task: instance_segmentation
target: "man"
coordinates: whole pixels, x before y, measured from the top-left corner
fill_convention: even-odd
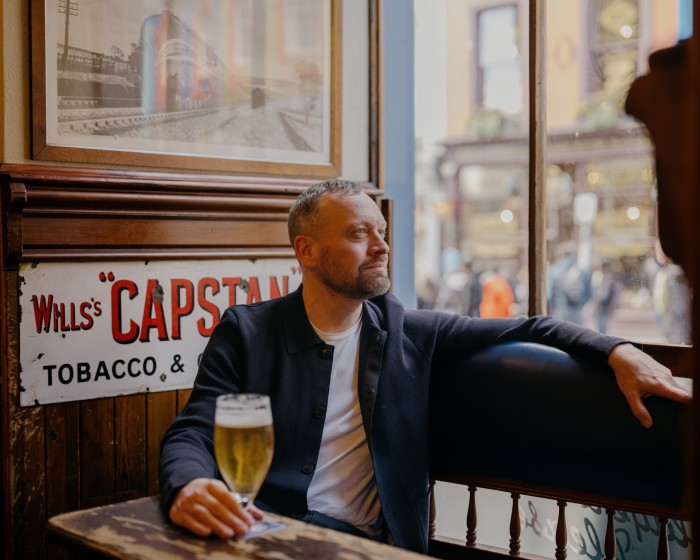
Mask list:
[[[213,533],[222,538],[244,534],[261,512],[254,507],[244,511],[218,477],[211,439],[216,395],[232,392],[257,392],[271,395],[275,432],[275,452],[270,470],[255,503],[262,509],[391,542],[410,550],[427,551],[429,487],[428,478],[428,399],[431,377],[445,374],[444,368],[432,368],[435,359],[449,364],[449,358],[505,340],[537,341],[611,365],[636,417],[647,427],[652,421],[640,398],[652,393],[687,402],[691,396],[674,381],[668,370],[626,342],[547,317],[516,319],[477,319],[439,312],[406,310],[388,291],[386,224],[376,204],[353,182],[334,180],[313,186],[300,195],[289,215],[289,234],[303,274],[303,285],[293,294],[268,302],[229,308],[207,345],[189,402],[164,437],[161,458],[161,487],[164,506],[173,522],[203,536]]]
[[[583,308],[592,296],[592,289],[590,271],[581,267],[576,261],[575,246],[572,242],[564,242],[557,246],[554,254],[555,259],[549,269],[547,277],[547,287],[548,309],[551,315],[561,320],[583,325],[584,323]]]

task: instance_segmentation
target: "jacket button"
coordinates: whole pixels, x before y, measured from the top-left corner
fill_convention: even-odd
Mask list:
[[[302,472],[305,474],[311,474],[314,470],[314,465],[312,464],[305,464],[302,469]]]
[[[316,417],[320,418],[324,416],[326,411],[326,408],[322,406],[318,406],[315,410],[315,413]]]
[[[332,358],[333,354],[333,350],[330,348],[324,348],[321,353],[322,358],[324,359],[328,359]]]

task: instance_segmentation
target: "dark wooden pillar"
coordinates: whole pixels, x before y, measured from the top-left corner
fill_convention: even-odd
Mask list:
[[[693,373],[696,389],[700,364],[700,296],[700,219],[700,126],[700,0],[693,0],[694,35],[675,46],[650,54],[648,73],[633,82],[626,104],[627,112],[641,120],[647,127],[655,146],[660,240],[665,253],[682,266],[695,294],[692,303],[693,347],[689,370]],[[688,502],[687,507],[691,513],[693,542],[697,543],[700,538],[700,486],[698,479],[700,464],[700,409],[696,402],[687,421],[687,440],[690,451],[686,467],[686,478]],[[700,559],[700,546],[693,546],[693,559]]]

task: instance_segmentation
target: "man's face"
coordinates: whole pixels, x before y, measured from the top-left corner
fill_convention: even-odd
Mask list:
[[[339,294],[354,299],[365,299],[387,292],[390,286],[387,267],[389,247],[385,241],[386,223],[376,204],[365,194],[348,196],[324,195],[319,206],[319,230],[315,240],[320,250],[318,264],[316,271],[324,285]]]

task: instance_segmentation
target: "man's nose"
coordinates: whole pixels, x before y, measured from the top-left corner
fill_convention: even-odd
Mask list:
[[[385,254],[389,252],[390,248],[388,244],[382,235],[375,234],[371,249],[375,254]]]

